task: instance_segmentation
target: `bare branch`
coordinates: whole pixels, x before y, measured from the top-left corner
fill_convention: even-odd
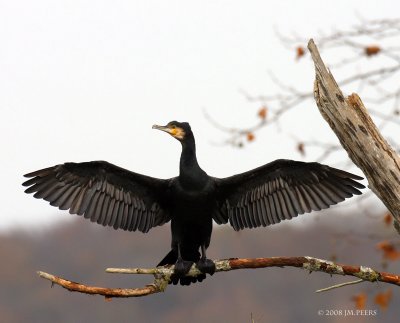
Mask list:
[[[339,284],[334,285],[329,287],[317,290],[316,293],[319,293],[329,291],[334,289],[339,288],[350,285],[358,284],[364,282],[363,278],[358,280],[352,281]]]
[[[37,273],[40,277],[51,281],[52,285],[55,284],[59,285],[68,290],[72,292],[78,292],[82,293],[96,295],[94,294],[105,296],[106,298],[123,297],[136,297],[145,296],[162,291],[162,286],[155,284],[148,285],[142,288],[127,289],[123,288],[110,288],[89,286],[79,283],[68,280],[42,271],[38,271]]]
[[[339,264],[329,261],[306,256],[307,257],[282,257],[260,258],[235,258],[224,260],[214,260],[216,267],[216,272],[222,272],[240,269],[251,269],[275,267],[295,267],[304,269],[310,272],[317,271],[333,275],[353,276],[365,281],[374,282],[379,281],[400,286],[400,275],[377,271],[368,267]],[[141,288],[126,289],[122,288],[111,288],[87,286],[83,284],[74,282],[41,271],[37,272],[39,276],[65,288],[71,291],[89,294],[95,294],[105,296],[106,298],[121,297],[137,297],[144,296],[165,291],[166,288],[174,271],[174,266],[165,267],[149,268],[110,268],[105,271],[111,273],[136,274],[149,274],[155,276],[154,283]],[[187,276],[196,276],[202,273],[193,265]]]
[[[368,95],[368,102],[370,102],[370,114],[384,121],[379,126],[382,131],[384,126],[389,123],[397,127],[400,123],[399,115],[400,103],[400,88],[398,84],[393,78],[400,74],[400,47],[396,45],[400,40],[400,19],[388,19],[374,20],[358,19],[355,25],[344,29],[325,32],[320,31],[315,37],[318,41],[320,50],[332,55],[334,61],[330,63],[329,67],[342,72],[340,86],[351,86],[359,92]],[[280,126],[279,122],[283,116],[293,110],[297,106],[305,103],[312,98],[312,92],[299,91],[298,86],[287,84],[287,80],[282,80],[269,71],[270,80],[277,86],[278,91],[264,95],[250,95],[245,91],[241,91],[250,102],[257,102],[269,108],[268,118],[262,123],[256,119],[251,127],[235,127],[226,129],[220,124],[218,128],[227,134],[228,138],[221,143],[240,147],[247,142],[253,142],[245,139],[249,132],[253,134],[274,123]],[[296,60],[298,61],[307,55],[304,49],[308,40],[294,33],[288,37],[276,31],[277,36],[285,47],[297,54]],[[318,160],[327,159],[332,151],[321,154]],[[283,126],[278,129],[285,131],[285,127]],[[300,138],[304,142],[308,139]]]

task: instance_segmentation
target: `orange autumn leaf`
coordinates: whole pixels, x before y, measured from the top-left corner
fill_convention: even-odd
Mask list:
[[[386,213],[384,216],[383,220],[386,225],[389,226],[392,224],[393,219],[391,213]]]
[[[375,297],[374,300],[375,304],[379,305],[381,309],[382,310],[386,310],[388,307],[392,297],[392,290],[390,289],[385,292],[378,293]]]
[[[400,252],[396,250],[394,244],[388,241],[383,241],[379,243],[378,243],[376,247],[378,249],[383,251],[383,255],[384,259],[391,260],[393,261],[396,260],[400,259]]]
[[[258,111],[258,117],[259,117],[263,120],[265,120],[267,115],[267,108],[268,107],[264,106]]]
[[[305,55],[305,51],[304,47],[300,46],[299,45],[296,49],[296,59],[299,59]]]
[[[372,45],[370,46],[365,47],[364,51],[366,55],[370,57],[371,56],[377,55],[381,50],[380,46]]]
[[[247,140],[250,142],[254,140],[255,138],[254,134],[250,132],[248,132],[247,135]]]
[[[304,143],[300,142],[299,144],[298,142],[297,148],[298,152],[303,156],[305,156],[305,154]]]
[[[352,299],[355,303],[355,305],[356,309],[361,310],[365,309],[366,306],[367,296],[365,293],[360,293],[360,294],[353,296]]]

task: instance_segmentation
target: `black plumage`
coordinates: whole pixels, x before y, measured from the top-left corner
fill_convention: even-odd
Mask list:
[[[197,162],[194,137],[189,124],[174,121],[165,126],[153,126],[153,128],[167,132],[180,141],[182,145],[179,176],[169,179],[159,179],[134,173],[104,161],[96,161],[80,163],[65,163],[26,174],[29,179],[22,185],[27,186],[26,193],[35,193],[34,197],[49,201],[52,206],[83,216],[93,222],[118,229],[147,232],[153,227],[161,225],[171,221],[172,249],[158,265],[175,264],[175,275],[172,281],[186,285],[204,279],[206,273],[213,274],[215,268],[213,263],[206,258],[206,250],[210,243],[213,219],[217,224],[229,223],[236,230],[270,225],[316,210],[324,209],[354,195],[358,195],[364,186],[356,181],[363,179],[353,174],[318,163],[307,163],[281,159],[244,173],[221,179],[209,176],[201,169]],[[204,274],[196,278],[184,277],[194,261]]]

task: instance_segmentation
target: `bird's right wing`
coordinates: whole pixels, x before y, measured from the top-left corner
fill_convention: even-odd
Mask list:
[[[168,189],[169,181],[146,176],[129,171],[104,161],[94,161],[81,163],[66,163],[33,172],[24,176],[32,178],[22,184],[30,187],[25,190],[26,194],[35,192],[34,197],[49,201],[51,205],[63,210],[68,210],[72,214],[82,215],[92,221],[105,226],[111,226],[115,229],[120,228],[124,230],[148,232],[150,228],[167,223],[171,217],[163,206],[165,202],[165,194]]]
[[[230,222],[235,230],[271,225],[279,222],[313,210],[321,210],[338,203],[351,196],[361,194],[358,189],[365,187],[356,181],[363,178],[353,174],[318,163],[309,163],[287,160],[277,160],[273,162],[244,173],[221,179],[215,178],[218,198],[217,207],[213,215],[214,220],[219,224]]]

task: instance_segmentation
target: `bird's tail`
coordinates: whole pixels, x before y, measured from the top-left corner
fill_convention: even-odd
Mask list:
[[[177,253],[176,251],[172,249],[160,262],[157,266],[172,265],[177,261]]]
[[[205,273],[196,277],[174,277],[174,275],[171,276],[171,281],[169,282],[175,285],[179,282],[182,285],[189,285],[192,283],[200,282],[204,280],[206,277]],[[176,250],[172,249],[160,262],[157,266],[173,265],[177,262],[178,255]],[[195,263],[199,261],[200,259],[200,254],[197,250],[193,250],[189,253],[185,252],[182,256],[185,260],[192,261]]]

